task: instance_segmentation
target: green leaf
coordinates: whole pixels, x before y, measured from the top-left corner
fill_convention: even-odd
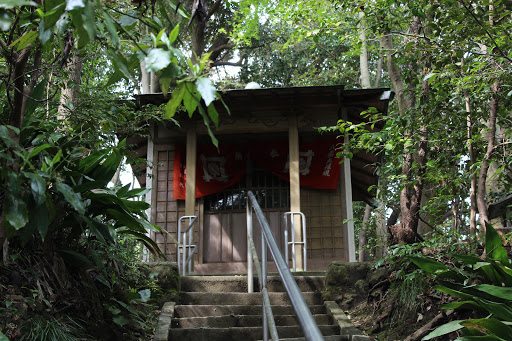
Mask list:
[[[122,199],[122,201],[126,208],[133,212],[142,212],[150,208],[151,207],[148,203],[144,201],[134,200],[128,200]]]
[[[23,199],[21,195],[21,187],[19,182],[19,178],[17,174],[9,171],[7,178],[7,192],[4,200],[4,204],[3,211],[5,218],[11,226],[18,230],[23,227],[28,223],[28,210],[26,202]]]
[[[49,212],[45,203],[40,205],[36,205],[30,209],[29,214],[29,221],[27,225],[20,232],[20,237],[24,246],[33,236],[36,231],[38,231],[43,241],[44,241],[48,231],[49,221]]]
[[[167,96],[169,89],[170,85],[174,82],[175,82],[178,77],[183,73],[182,69],[177,65],[175,63],[171,62],[169,65],[162,70],[161,71],[158,78],[163,92],[164,96]]]
[[[11,47],[16,46],[16,50],[19,51],[23,49],[35,41],[38,35],[38,31],[29,31],[13,42],[8,46]]]
[[[456,302],[453,302],[445,304],[440,307],[443,309],[457,309],[464,306],[473,306],[470,308],[481,308],[480,306],[473,301],[460,301]]]
[[[445,324],[437,328],[430,333],[421,339],[424,340],[431,340],[432,338],[440,336],[445,335],[463,328],[463,327],[460,323],[464,321],[462,320],[456,320]]]
[[[138,293],[142,302],[146,302],[150,299],[151,295],[151,290],[149,289],[143,289],[145,290],[138,291]]]
[[[75,251],[69,250],[60,250],[58,251],[57,251],[63,259],[64,261],[73,266],[80,268],[93,268],[94,264],[84,255]]]
[[[456,339],[456,341],[507,341],[503,339],[493,335],[484,335],[482,336],[463,336]]]
[[[27,161],[28,160],[42,152],[42,151],[51,147],[51,145],[49,144],[44,144],[35,148],[30,151],[27,157]]]
[[[415,264],[419,267],[426,272],[430,274],[435,274],[440,271],[443,271],[448,269],[446,265],[442,263],[429,258],[424,257],[412,256],[407,257]]]
[[[512,287],[503,287],[492,285],[486,284],[483,284],[475,286],[476,289],[497,297],[508,300],[512,302]]]
[[[65,1],[62,2],[58,4],[53,4],[56,7],[44,9],[47,11],[44,14],[44,29],[47,30],[54,27],[55,25],[60,19],[62,15],[65,11]],[[46,1],[44,6],[48,6],[47,5]],[[48,4],[50,6],[52,6],[52,4]]]
[[[198,91],[201,95],[207,107],[215,100],[217,96],[217,92],[215,87],[210,79],[205,77],[199,77],[196,81],[196,86]]]
[[[120,25],[124,27],[133,25],[134,24],[137,22],[137,14],[132,12],[131,11],[130,15],[123,15],[120,19],[119,21]]]
[[[146,188],[137,188],[130,190],[125,193],[117,193],[118,197],[129,198],[131,198],[141,196],[146,194],[149,193],[150,189]]]
[[[112,306],[109,306],[108,308],[110,312],[114,315],[119,315],[117,314],[121,313],[121,310],[116,307]]]
[[[145,233],[145,230],[141,222],[132,215],[122,209],[116,208],[109,208],[105,210],[109,214],[116,220],[118,226],[124,226],[131,230],[140,232]]]
[[[216,109],[214,104],[212,102],[207,108],[208,114],[210,118],[215,125],[217,127],[218,127],[219,121],[219,115]]]
[[[186,19],[188,20],[192,17],[191,16],[187,11],[183,9],[183,6],[179,6],[175,3],[178,1],[174,0],[169,1],[170,8],[172,8],[174,12],[176,12]]]
[[[84,9],[82,12],[83,26],[89,37],[89,41],[93,41],[96,37],[96,23],[94,3],[95,2],[86,0],[86,4]]]
[[[30,184],[32,192],[32,194],[37,205],[42,205],[46,200],[46,181],[39,174],[27,172],[22,173],[28,178],[30,179]]]
[[[33,2],[34,1],[18,0],[2,0],[0,3],[0,8],[3,9],[11,9],[16,7],[25,6],[37,6],[37,3]]]
[[[47,42],[51,40],[52,36],[52,28],[48,29],[45,29],[45,26],[44,19],[43,19],[38,27],[39,37],[40,40],[43,45],[46,45]]]
[[[467,320],[460,323],[462,325],[468,328],[468,329],[480,332],[483,330],[487,331],[487,334],[494,335],[498,337],[508,341],[512,341],[512,328],[508,326],[502,322],[492,318],[484,318],[482,319],[477,319]]]
[[[130,79],[131,75],[130,71],[128,67],[128,62],[121,53],[117,53],[116,51],[110,48],[109,47],[108,52],[108,53],[114,65],[115,69],[119,71],[125,78]]]
[[[476,297],[474,299],[478,304],[484,308],[489,312],[493,314],[493,317],[503,320],[507,321],[512,322],[512,308],[511,306],[512,302],[504,303],[500,303],[494,302]]]
[[[69,15],[66,13],[64,13],[59,19],[56,23],[55,25],[57,29],[57,34],[62,35],[65,33],[69,26]]]
[[[66,0],[66,11],[76,10],[77,9],[81,9],[85,7],[85,1],[88,1],[86,0]]]
[[[73,189],[68,185],[64,183],[57,183],[55,186],[58,191],[63,195],[68,203],[76,210],[81,214],[85,214],[85,207],[83,202],[79,193],[75,193]]]
[[[183,98],[183,103],[188,113],[189,117],[193,117],[192,116],[200,102],[200,95],[197,91],[196,85],[193,83],[188,83],[187,81],[186,86],[186,91]]]
[[[165,109],[165,113],[163,117],[164,119],[168,119],[174,117],[175,114],[177,109],[180,105],[184,96],[185,92],[185,87],[183,83],[182,83],[172,92],[171,97],[171,98],[166,105]]]
[[[9,340],[0,330],[0,341],[9,341]]]
[[[434,289],[448,294],[453,296],[459,298],[466,300],[472,300],[473,298],[473,296],[469,294],[465,293],[461,291],[446,287],[447,286],[441,285],[438,285],[434,286]]]
[[[12,22],[12,20],[8,13],[5,10],[1,9],[0,10],[0,30],[3,31],[7,31],[10,29]]]
[[[149,53],[144,59],[146,66],[147,72],[155,71],[153,72],[159,71],[167,67],[171,62],[171,52],[164,50],[160,48],[153,48]]]
[[[173,44],[177,38],[179,33],[179,24],[177,24],[173,29],[169,35],[169,45]]]
[[[154,254],[159,256],[163,258],[165,258],[165,256],[156,243],[144,233],[123,229],[118,231],[119,236],[120,235],[125,235],[128,237],[132,238],[141,242]]]
[[[35,110],[37,107],[41,105],[38,101],[42,100],[45,93],[47,83],[46,79],[43,79],[37,84],[31,94],[26,107],[25,114],[27,116],[31,115]]]
[[[492,226],[492,225],[486,222],[486,231],[485,246],[486,252],[488,257],[492,259],[501,261],[505,264],[510,264],[510,260],[508,258],[507,252],[503,246],[503,240]]]
[[[78,38],[78,48],[82,48],[86,46],[90,41],[90,37],[88,33],[85,28],[85,24],[83,21],[82,9],[76,9],[74,10],[69,12],[70,15],[72,19],[74,27],[75,28],[74,33]]]
[[[120,44],[120,42],[118,34],[113,20],[109,13],[105,11],[103,11],[103,16],[106,28],[109,34],[111,40],[114,47],[118,48]]]
[[[199,105],[198,107],[200,115],[203,117],[203,122],[207,129],[211,140],[214,145],[214,146],[218,148],[218,140],[213,133],[211,129],[209,119],[207,114],[203,108],[202,105]]]

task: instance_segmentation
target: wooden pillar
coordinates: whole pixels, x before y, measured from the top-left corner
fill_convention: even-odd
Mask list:
[[[355,247],[354,225],[353,218],[353,205],[352,196],[351,173],[350,158],[344,158],[341,170],[341,184],[342,218],[347,222],[343,224],[345,231],[344,235],[346,238],[346,243],[348,250],[348,262],[356,262]],[[346,121],[347,117],[346,108],[342,107],[342,119]],[[344,139],[346,144],[348,141],[349,135],[345,133]]]
[[[153,139],[155,126],[153,122],[152,122],[149,129],[151,133],[147,141],[147,154],[146,183],[146,187],[149,191],[145,196],[145,200],[150,207],[146,210],[146,214],[148,217],[150,222],[154,224],[156,220],[156,191],[152,189],[157,187],[156,183],[157,177],[156,167],[153,167],[154,159],[154,144]],[[144,248],[143,255],[143,262],[150,262],[150,257],[149,250],[146,248]],[[155,236],[155,232],[148,230],[145,234],[150,238],[156,240]],[[153,202],[155,204],[153,207]]]
[[[300,212],[300,188],[299,165],[299,142],[297,118],[293,113],[289,118],[289,163],[290,185],[290,210],[293,212]],[[295,228],[293,232],[295,236],[295,241],[298,242],[302,241],[307,236],[302,236],[302,230],[300,216],[294,216],[294,226]],[[296,265],[297,270],[302,271],[304,268],[304,263],[302,249],[301,245],[295,245]]]
[[[190,216],[195,215],[195,204],[196,182],[196,169],[197,147],[197,140],[195,126],[191,125],[187,130],[186,153],[186,190],[185,211],[185,215]]]
[[[185,186],[186,190],[185,207],[185,216],[195,216],[195,207],[196,199],[195,201],[196,187],[196,170],[197,148],[197,138],[195,126],[191,124],[187,130],[186,153],[186,181]],[[192,260],[191,271],[194,271],[194,260]],[[187,222],[184,228],[188,228],[188,220],[184,220]],[[193,237],[194,241],[196,236],[194,231]],[[187,257],[184,254],[183,257]]]

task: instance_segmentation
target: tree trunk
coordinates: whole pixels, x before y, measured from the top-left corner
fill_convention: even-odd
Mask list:
[[[471,175],[470,200],[470,236],[476,236],[476,225],[477,203],[476,195],[477,181],[477,175],[474,170]],[[472,120],[470,102],[469,94],[467,90],[465,92],[465,103],[467,115],[467,124],[468,152],[470,160],[470,168],[471,170],[476,163],[476,158],[473,146],[472,137],[473,139],[472,126]]]
[[[150,78],[150,74],[146,69],[146,65],[143,59],[140,63],[141,77],[141,86],[140,90],[142,94],[147,94],[151,93]]]
[[[491,86],[492,96],[490,103],[490,117],[488,122],[487,143],[487,149],[481,164],[478,180],[477,202],[478,206],[478,211],[480,218],[481,232],[485,235],[486,228],[485,223],[489,221],[488,214],[488,210],[486,198],[486,184],[490,162],[495,146],[496,126],[498,106],[498,101],[497,97],[498,95],[499,81],[495,81]]]
[[[359,24],[358,22],[359,37],[361,41],[360,65],[361,81],[361,88],[371,88],[370,80],[370,76],[368,58],[368,51],[366,33],[366,27],[364,19],[364,12],[360,11],[359,14]]]
[[[376,210],[375,218],[376,222],[376,237],[377,237],[375,253],[374,253],[376,258],[383,258],[386,254],[387,250],[388,232],[386,221],[386,206],[384,201],[382,198],[381,190],[379,189],[377,193],[378,207]],[[383,188],[384,183],[379,183],[379,187]],[[380,182],[383,180],[378,180]]]
[[[376,74],[376,78],[373,86],[374,88],[378,88],[380,85],[382,74],[383,65],[384,59],[384,49],[381,42],[379,50],[379,58],[377,66]]]
[[[402,173],[405,183],[400,194],[400,206],[402,218],[400,225],[394,227],[391,231],[393,235],[392,242],[397,243],[412,243],[416,240],[419,217],[419,211],[421,207],[421,200],[424,183],[423,178],[425,170],[427,147],[427,127],[423,123],[417,131],[406,131],[405,135],[410,138],[414,136],[419,136],[419,141],[417,144],[417,156],[414,150],[407,146],[404,147],[404,160],[402,164]],[[411,106],[415,98],[413,91],[410,95],[406,94],[405,86],[399,70],[392,56],[393,47],[390,35],[383,35],[380,41],[386,52],[388,72],[397,96],[399,110],[400,114],[404,114]],[[415,18],[411,26],[410,30],[412,34],[419,34],[421,28],[421,24],[418,18]],[[428,101],[428,81],[424,81],[422,87],[422,95],[424,101]],[[425,66],[424,74],[427,69]]]
[[[386,62],[389,76],[396,94],[399,110],[401,114],[405,113],[410,106],[410,101],[405,92],[405,86],[398,67],[395,62],[393,56],[393,48],[392,39],[391,35],[387,34],[380,37],[380,41],[382,46],[385,51],[386,57]]]
[[[368,250],[364,247],[367,245],[368,241],[366,233],[366,231],[370,218],[372,208],[371,206],[367,204],[366,206],[362,224],[361,228],[359,232],[359,262],[369,261],[369,257]]]
[[[191,30],[191,43],[192,55],[191,59],[195,64],[201,57],[204,52],[206,44],[205,37],[206,24],[208,19],[208,15],[205,0],[194,0],[192,7],[193,8],[191,21],[192,25]]]
[[[76,105],[77,103],[79,89],[81,82],[82,60],[79,56],[75,53],[72,58],[68,60],[64,70],[68,75],[66,82],[65,80],[64,88],[61,89],[61,93],[59,106],[57,112],[57,116],[58,120],[62,121],[66,121],[69,117],[72,110]]]

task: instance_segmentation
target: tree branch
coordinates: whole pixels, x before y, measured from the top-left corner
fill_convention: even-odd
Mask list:
[[[243,60],[241,60],[237,62],[221,61],[214,62],[212,63],[212,67],[225,66],[231,66],[242,67],[243,65]]]
[[[208,21],[211,17],[217,10],[222,2],[222,0],[216,0],[216,1],[211,8],[207,14],[206,21]]]
[[[477,23],[479,25],[483,28],[486,34],[491,40],[494,45],[499,52],[501,56],[510,62],[512,62],[512,59],[507,56],[496,42],[495,40],[490,33],[484,26],[470,8],[469,8],[464,0],[459,0],[460,2],[466,10],[474,19]]]
[[[226,49],[232,49],[236,45],[231,43],[232,44],[224,44],[217,46],[214,47],[214,46],[211,47],[208,52],[215,53],[215,52],[219,52]]]

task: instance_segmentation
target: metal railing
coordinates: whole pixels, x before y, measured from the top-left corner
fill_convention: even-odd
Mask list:
[[[193,227],[198,218],[197,216],[182,216],[178,222],[178,233],[177,256],[177,261],[180,274],[184,277],[187,273],[187,265],[189,274],[191,272],[192,264],[192,260],[193,256],[197,249],[197,245],[192,244],[193,234]],[[186,230],[182,233],[182,221],[187,219],[189,220],[189,224]]]
[[[296,270],[296,245],[302,245],[304,271],[307,271],[307,256],[306,233],[306,222],[305,215],[301,212],[285,212],[283,216],[284,220],[284,231],[285,253],[285,258],[286,264],[289,264],[289,247],[291,244],[292,252],[292,266],[294,273]],[[303,241],[301,242],[295,240],[295,215],[299,215],[301,219]],[[290,217],[291,227],[291,242],[288,242],[288,216]]]
[[[273,235],[260,207],[252,191],[248,191],[247,202],[247,228],[248,252],[247,256],[248,264],[248,292],[254,292],[254,265],[256,265],[256,269],[262,294],[263,318],[263,340],[268,341],[269,337],[269,330],[272,341],[279,340],[273,316],[270,305],[270,300],[267,288],[267,245],[269,249],[291,303],[294,309],[297,319],[307,341],[317,341],[324,340],[319,328],[312,315],[298,286],[290,270],[281,253]],[[258,258],[253,238],[253,210],[261,226],[261,259],[261,266]]]

